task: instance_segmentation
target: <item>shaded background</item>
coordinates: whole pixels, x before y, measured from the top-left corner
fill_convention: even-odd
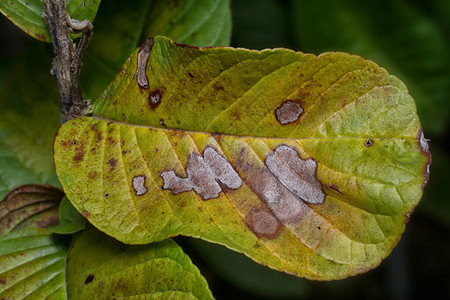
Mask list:
[[[283,47],[317,54],[327,51],[343,51],[359,55],[375,61],[405,82],[417,103],[418,110],[433,157],[430,179],[422,200],[413,215],[399,244],[388,258],[383,261],[379,267],[365,274],[335,282],[313,282],[276,272],[256,264],[242,255],[230,251],[221,246],[181,237],[174,238],[190,256],[206,278],[214,295],[218,299],[387,299],[419,299],[427,297],[450,298],[450,197],[447,191],[450,173],[449,141],[450,81],[450,0],[421,1],[417,0],[340,1],[260,0],[235,1],[231,2],[233,19],[232,46],[256,49]],[[18,76],[7,71],[24,49],[37,42],[12,25],[6,18],[0,16],[0,86],[9,76]],[[50,69],[50,56],[41,59],[43,68]],[[43,46],[51,53],[51,46],[47,44]],[[23,87],[28,88],[25,81]]]

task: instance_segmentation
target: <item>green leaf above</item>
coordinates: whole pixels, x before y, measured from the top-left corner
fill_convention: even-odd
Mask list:
[[[284,49],[257,51],[227,48],[198,48],[177,44],[163,36],[148,40],[132,54],[116,78],[93,106],[93,115],[68,122],[60,128],[54,143],[54,158],[58,176],[70,201],[97,228],[125,243],[142,244],[162,240],[179,234],[196,237],[224,245],[270,267],[303,277],[325,280],[338,279],[364,272],[378,265],[397,243],[411,212],[419,201],[428,178],[430,155],[416,112],[415,104],[403,83],[372,62],[343,53],[327,53],[317,56]]]
[[[45,6],[43,0],[0,0],[0,12],[8,18],[8,19],[25,32],[36,39],[46,42],[51,42],[51,40],[47,26],[47,25],[43,17]],[[100,0],[69,0],[66,5],[69,15],[73,18],[81,21],[86,19],[92,22],[96,15]]]
[[[45,229],[33,228],[28,228],[19,230],[0,236],[0,299],[23,299],[27,297],[30,299],[66,299],[64,268],[65,270],[65,260],[67,248],[67,242],[65,238],[58,237],[54,235],[49,231]]]
[[[212,295],[208,288],[206,280],[202,277],[199,271],[176,243],[170,240],[143,246],[131,246],[125,245],[90,227],[75,238],[67,258],[67,285],[69,299],[104,299],[141,297],[138,299],[213,299]]]
[[[34,184],[29,184],[18,187],[10,192],[4,199],[0,201],[0,236],[17,229],[33,227],[42,228],[59,224],[58,215],[58,208],[64,193],[59,189],[50,186]]]

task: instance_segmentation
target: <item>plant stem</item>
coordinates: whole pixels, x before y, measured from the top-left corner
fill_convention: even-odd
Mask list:
[[[59,90],[60,98],[60,115],[62,124],[72,119],[81,115],[85,107],[85,103],[83,100],[79,81],[82,63],[82,55],[92,34],[92,25],[88,20],[80,21],[71,19],[66,10],[66,5],[65,0],[44,0],[45,6],[45,13],[44,17],[48,26],[53,45],[55,56],[53,60],[51,73],[56,77]],[[81,32],[81,38],[77,49],[69,35],[69,29],[75,33]]]

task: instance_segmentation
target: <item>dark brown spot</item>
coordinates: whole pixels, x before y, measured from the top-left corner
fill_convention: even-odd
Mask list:
[[[88,219],[90,215],[89,212],[88,212],[85,210],[84,209],[81,213],[83,217],[86,217],[84,218]]]
[[[6,285],[6,280],[3,278],[0,279],[0,284],[2,285]]]
[[[218,82],[214,82],[213,84],[213,88],[216,90],[224,91],[224,89],[223,85]]]
[[[115,140],[112,136],[110,136],[107,138],[107,142],[108,141],[110,145],[115,145],[116,141]]]
[[[145,40],[143,44],[140,48],[140,50],[138,54],[137,63],[136,77],[137,81],[138,84],[141,89],[148,89],[149,85],[148,80],[146,73],[147,64],[150,54],[150,52],[153,46],[153,38],[148,38],[150,39]]]
[[[94,276],[95,275],[91,274],[87,276],[84,283],[85,285],[90,283],[94,280]]]
[[[288,100],[284,102],[275,110],[275,116],[278,121],[283,125],[287,124],[292,123],[298,120],[300,116],[303,112],[303,110],[299,102],[294,101],[290,100]]]
[[[37,38],[42,41],[46,41],[45,36],[41,34],[37,33],[35,33],[36,38]]]
[[[192,73],[188,71],[188,76],[192,78],[196,77],[192,74]]]
[[[117,160],[113,158],[112,158],[106,162],[108,163],[106,164],[110,165],[111,169],[110,167],[110,172],[112,172],[114,170],[117,163]]]
[[[145,186],[146,178],[146,176],[144,175],[140,175],[132,178],[132,186],[135,191],[135,195],[137,196],[141,196],[145,194],[148,190]]]
[[[96,178],[97,174],[97,172],[95,171],[90,171],[87,176],[88,176],[89,179],[93,179]]]
[[[364,144],[366,147],[370,147],[374,145],[374,140],[370,139],[367,139]]]
[[[151,108],[152,109],[156,108],[161,102],[161,98],[162,98],[161,92],[157,89],[158,90],[151,91],[149,92],[148,99],[148,103]]]
[[[75,155],[73,157],[73,161],[75,164],[79,164],[84,159],[85,151],[84,145],[83,143],[79,143],[81,144],[75,148]]]
[[[245,221],[254,234],[259,238],[263,237],[269,239],[273,239],[277,237],[283,228],[281,223],[265,205],[261,205],[252,208],[246,216]]]

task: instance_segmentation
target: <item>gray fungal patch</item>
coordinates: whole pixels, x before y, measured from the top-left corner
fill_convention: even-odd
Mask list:
[[[147,62],[150,55],[150,52],[153,46],[153,38],[148,38],[141,47],[139,53],[138,53],[136,74],[137,82],[140,88],[144,89],[148,89],[149,85],[148,80],[146,73]]]
[[[429,148],[428,141],[424,136],[423,131],[421,131],[419,140],[419,144],[423,152],[429,152]]]
[[[145,186],[146,176],[144,175],[140,175],[132,178],[132,186],[135,192],[135,195],[138,196],[144,195],[148,190]]]
[[[148,98],[148,102],[149,106],[153,109],[157,107],[161,102],[161,100],[162,96],[161,93],[158,89],[150,92],[149,93]]]
[[[189,157],[186,167],[187,178],[182,178],[176,175],[173,170],[161,172],[161,176],[164,182],[163,189],[171,190],[175,194],[177,194],[193,190],[201,196],[205,200],[218,198],[222,188],[219,184],[220,183],[231,189],[238,189],[242,184],[242,180],[227,160],[223,157],[212,147],[208,147],[204,150],[203,157],[193,152]]]
[[[311,158],[304,160],[298,155],[297,151],[287,146],[283,145],[276,148],[275,151],[267,156],[265,161],[266,165],[269,169],[286,188],[306,202],[314,204],[321,203],[325,200],[325,195],[319,182],[315,176],[317,165],[315,160]],[[271,190],[275,193],[278,191]]]
[[[281,106],[278,107],[275,111],[276,119],[283,125],[287,124],[292,123],[298,120],[300,116],[303,112],[303,110],[299,102],[295,102],[291,100],[286,100],[288,101],[283,102]]]
[[[253,191],[261,197],[278,220],[284,223],[300,219],[308,208],[303,201],[289,190],[267,169],[256,169],[250,171],[245,181],[249,184]]]
[[[282,228],[281,224],[277,218],[266,208],[263,206],[258,207],[253,207],[247,215],[245,220],[249,227],[255,234],[259,238],[264,237],[269,239],[273,239],[277,237],[280,232]]]

